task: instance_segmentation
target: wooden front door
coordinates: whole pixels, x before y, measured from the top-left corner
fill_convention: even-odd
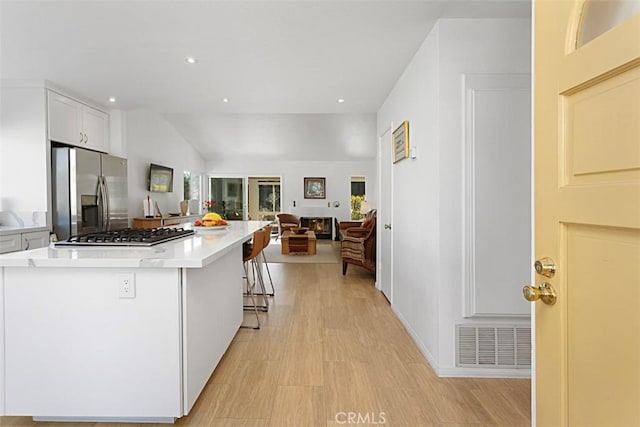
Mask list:
[[[554,306],[539,300],[535,303],[536,367],[536,417],[538,426],[640,426],[640,15],[636,13],[584,44],[580,40],[585,24],[586,8],[582,1],[554,1],[535,1],[534,47],[535,241],[535,258],[551,257],[556,267],[555,275],[536,274],[536,286],[549,282],[558,297]]]

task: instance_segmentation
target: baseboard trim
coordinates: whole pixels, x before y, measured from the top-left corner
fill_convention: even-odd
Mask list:
[[[458,377],[481,378],[530,379],[531,377],[531,369],[501,369],[489,368],[485,369],[473,368],[446,368],[444,369],[440,369],[437,373],[439,377]]]
[[[423,344],[411,326],[398,310],[392,305],[392,310],[410,335],[416,345],[438,377],[458,377],[481,378],[502,378],[531,379],[531,369],[503,369],[489,368],[485,369],[473,368],[441,368],[433,356]]]
[[[415,332],[407,321],[402,315],[399,311],[397,311],[394,305],[391,305],[391,309],[400,321],[407,331],[429,364],[439,377],[440,375],[438,374],[439,368],[434,357],[423,344]]]
[[[33,420],[37,422],[91,422],[96,423],[100,422],[107,423],[153,423],[174,424],[176,419],[173,417],[64,417],[54,416],[50,417],[46,416],[33,416]]]

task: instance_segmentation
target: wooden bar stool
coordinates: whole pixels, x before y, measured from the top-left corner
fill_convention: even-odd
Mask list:
[[[246,293],[251,299],[252,305],[244,305],[244,309],[252,309],[256,316],[257,322],[257,326],[253,327],[249,326],[240,326],[246,328],[260,329],[260,319],[258,315],[258,308],[264,309],[265,306],[268,311],[268,301],[266,298],[262,276],[259,266],[257,264],[256,259],[261,252],[264,246],[264,230],[256,230],[253,234],[252,242],[243,244],[243,265],[246,283]],[[261,288],[265,304],[264,306],[257,306],[254,291],[257,281]],[[253,281],[249,275],[249,271],[248,264],[251,264]]]

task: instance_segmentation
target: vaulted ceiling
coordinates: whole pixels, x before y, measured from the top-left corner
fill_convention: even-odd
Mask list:
[[[149,109],[163,114],[206,157],[216,157],[210,138],[226,115],[354,114],[363,121],[375,113],[438,18],[484,18],[530,17],[529,1],[250,1],[3,1],[0,5],[0,76],[4,79],[45,79],[107,106],[124,110]],[[108,103],[108,97],[116,97],[116,103]],[[188,56],[196,60],[193,64],[187,62]]]

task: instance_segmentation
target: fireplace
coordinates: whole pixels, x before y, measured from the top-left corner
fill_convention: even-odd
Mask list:
[[[301,227],[308,227],[310,231],[314,231],[317,239],[332,239],[333,231],[333,217],[300,217]]]

